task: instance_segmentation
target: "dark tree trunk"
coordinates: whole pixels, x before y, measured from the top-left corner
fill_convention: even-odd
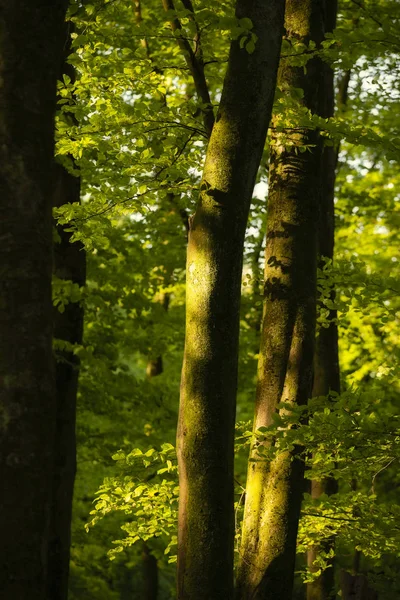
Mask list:
[[[270,161],[266,245],[265,292],[254,428],[271,425],[280,402],[296,405],[306,405],[311,393],[316,310],[316,280],[318,211],[322,157],[322,146],[317,132],[300,128],[297,132],[291,131],[292,146],[281,147],[277,134],[273,136]],[[296,448],[290,452],[280,453],[270,461],[257,461],[249,463],[246,500],[237,584],[237,600],[290,600],[292,596],[297,533],[303,487],[304,463],[299,459]],[[320,0],[287,0],[285,22],[287,37],[306,43],[312,40],[319,46],[324,36],[324,2]],[[323,65],[319,59],[315,58],[307,62],[307,68],[290,66],[286,60],[282,60],[277,83],[284,89],[289,87],[300,88],[304,91],[303,104],[314,113],[318,112]],[[250,457],[257,458],[256,451],[253,447]],[[303,146],[309,146],[309,152],[301,152]]]
[[[56,105],[56,82],[62,57],[64,20],[67,4],[66,0],[0,0],[0,271],[0,477],[2,489],[0,499],[0,529],[2,537],[0,556],[0,579],[1,597],[5,600],[43,600],[46,596],[48,532],[50,523],[56,407],[52,336],[53,318],[51,294],[52,261],[52,181],[54,146],[54,116]]]
[[[143,579],[143,600],[157,600],[158,596],[158,565],[157,560],[146,543],[144,543],[143,546],[142,557]]]
[[[56,352],[56,367],[57,414],[54,459],[53,498],[49,542],[49,555],[48,600],[66,600],[68,596],[68,584],[70,553],[73,492],[76,469],[76,407],[79,371],[79,359],[71,350],[65,350]],[[82,243],[71,243],[71,232],[67,231],[68,225],[57,225],[57,232],[59,237],[54,247],[54,273],[57,278],[73,282],[81,287],[85,285],[86,275],[86,256]],[[54,308],[54,338],[76,346],[82,344],[83,330],[83,305],[77,301],[66,305],[63,313]],[[56,162],[53,192],[53,206],[59,207],[65,204],[80,203],[80,178],[68,172],[66,168]],[[64,55],[59,77],[66,73],[73,82],[75,78],[74,68],[68,63],[71,39],[71,22],[65,26]]]
[[[186,335],[177,441],[180,484],[178,539],[178,600],[231,600],[233,596],[234,500],[233,489],[233,451],[237,379],[239,312],[244,238],[250,203],[271,114],[283,25],[284,0],[237,0],[236,17],[251,19],[257,39],[254,52],[250,54],[236,41],[232,43],[219,109],[209,142],[198,204],[189,233],[187,267]]]
[[[49,600],[66,600],[68,593],[68,583],[70,548],[70,538],[73,492],[76,468],[76,436],[75,432],[76,416],[76,405],[79,370],[79,358],[71,351],[57,352],[56,370],[57,410],[52,515],[49,549],[49,566],[50,564],[48,595]],[[66,231],[67,226],[58,226],[57,231],[61,240],[55,244],[55,274],[58,278],[72,281],[80,286],[85,285],[86,267],[85,251],[80,243],[70,243],[71,233]],[[63,314],[55,308],[55,326],[54,339],[66,341],[72,344],[82,344],[83,326],[83,305],[77,301],[66,305]],[[63,166],[56,164],[55,205],[60,206],[66,203],[75,203],[80,201],[80,179],[68,173]]]
[[[361,552],[356,550],[354,554],[353,563],[353,568],[351,573],[344,570],[341,571],[340,579],[342,596],[343,600],[378,600],[378,595],[376,591],[370,588],[366,575],[359,573],[361,557]]]
[[[314,358],[313,397],[324,396],[328,397],[330,392],[340,393],[340,379],[338,341],[338,330],[336,322],[336,311],[332,310],[329,316],[330,323],[329,327],[320,329],[316,339]],[[318,243],[319,269],[323,268],[325,263],[324,258],[333,259],[334,251],[334,200],[337,154],[337,148],[333,146],[325,146],[323,150],[321,180],[321,200],[319,214]],[[331,559],[330,565],[314,582],[307,584],[307,600],[329,600],[335,597],[335,583],[333,562]],[[319,99],[319,112],[322,117],[329,118],[334,115],[334,70],[327,64],[323,64],[323,71],[324,76]],[[313,481],[311,485],[311,497],[317,499],[323,494],[332,494],[337,492],[337,484],[335,478],[330,478],[320,481]],[[307,554],[308,567],[313,570],[313,563],[317,559],[320,549],[327,552],[334,547],[334,538],[325,542],[321,548],[315,547],[309,550]],[[328,2],[329,10],[326,15],[326,31],[332,32],[335,27],[336,21],[337,2],[333,1]],[[334,301],[335,290],[331,291],[331,300]]]
[[[158,565],[157,560],[146,542],[143,542],[142,559],[143,589],[143,600],[157,600],[158,596]],[[163,363],[162,356],[160,355],[155,358],[149,359],[146,369],[146,374],[148,378],[157,377],[163,373]],[[167,293],[162,293],[160,299],[160,303],[163,307],[166,312],[169,307],[170,295]]]

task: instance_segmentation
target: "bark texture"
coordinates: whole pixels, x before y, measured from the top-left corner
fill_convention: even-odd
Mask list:
[[[198,204],[189,233],[187,265],[187,313],[185,351],[183,367],[177,443],[180,474],[179,527],[178,534],[178,600],[230,600],[233,596],[233,542],[234,538],[233,447],[237,379],[239,312],[244,237],[250,203],[272,109],[283,23],[284,0],[238,0],[236,7],[237,18],[251,18],[258,39],[253,54],[241,49],[238,40],[232,43],[219,109],[209,142]]]
[[[290,132],[292,146],[285,148],[279,144],[279,135],[274,135],[271,148],[267,221],[264,312],[262,325],[254,429],[271,425],[280,402],[298,405],[306,404],[311,394],[316,310],[316,279],[318,211],[322,149],[317,132],[300,128]],[[249,463],[246,500],[237,582],[237,600],[290,600],[292,596],[297,531],[303,488],[304,467],[296,448],[292,452],[280,453],[271,461],[262,460]],[[308,43],[311,39],[318,45],[323,39],[324,2],[320,0],[286,0],[285,26],[288,39]],[[303,89],[303,104],[313,112],[317,112],[323,64],[314,58],[308,62],[306,72],[300,67],[294,67],[282,59],[277,82],[283,88],[291,87]],[[310,151],[300,152],[301,146],[310,146]],[[250,458],[257,459],[257,453],[253,447]]]
[[[50,518],[56,409],[54,369],[52,346],[52,304],[51,295],[52,259],[52,175],[54,144],[54,119],[56,96],[56,82],[62,57],[64,20],[67,4],[66,0],[0,0],[0,295],[0,477],[2,484],[0,503],[0,528],[2,535],[0,558],[0,595],[5,600],[42,600],[46,597],[47,549]]]

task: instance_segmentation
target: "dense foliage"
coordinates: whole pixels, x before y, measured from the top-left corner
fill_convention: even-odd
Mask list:
[[[75,489],[70,600],[143,598],[145,557],[150,553],[158,560],[160,600],[174,597],[174,559],[176,548],[177,470],[174,445],[184,333],[184,276],[187,227],[196,200],[207,141],[203,99],[198,95],[187,58],[189,51],[201,52],[213,108],[218,104],[231,36],[241,39],[243,51],[252,52],[256,43],[250,20],[233,18],[232,2],[196,1],[194,8],[188,0],[171,5],[151,0],[97,0],[72,3],[68,13],[75,30],[69,61],[77,71],[75,83],[66,74],[59,84],[59,111],[57,119],[57,159],[83,180],[82,204],[66,204],[54,212],[59,223],[68,226],[87,252],[88,276],[85,288],[54,281],[54,302],[61,311],[67,302],[82,302],[85,308],[85,342],[73,350],[82,359],[78,405],[78,472]],[[301,89],[277,89],[274,127],[283,130],[279,143],[291,145],[289,130],[304,127],[319,128],[327,143],[340,147],[337,171],[335,215],[336,235],[335,259],[319,271],[319,327],[327,326],[333,307],[338,310],[342,394],[313,399],[305,409],[276,419],[274,427],[258,432],[260,461],[295,444],[302,445],[308,480],[332,476],[339,482],[339,493],[314,501],[305,494],[298,544],[300,576],[296,588],[313,575],[306,571],[302,553],[315,544],[336,536],[337,569],[353,569],[354,555],[361,557],[359,569],[386,600],[398,597],[400,560],[398,461],[400,457],[399,387],[400,209],[398,190],[400,149],[399,4],[390,0],[343,0],[339,6],[338,27],[318,51],[312,46],[282,44],[282,60],[305,66],[316,52],[335,69],[338,99],[335,117],[325,120],[315,117],[300,105]],[[253,412],[262,295],[261,286],[267,193],[268,143],[260,169],[246,237],[243,283],[237,421],[237,538],[240,529],[249,441],[253,436],[249,422]],[[326,556],[321,555],[319,567],[324,569]],[[273,450],[264,441],[274,438]]]

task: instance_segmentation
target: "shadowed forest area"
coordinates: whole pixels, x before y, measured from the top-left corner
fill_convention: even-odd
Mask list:
[[[395,600],[400,599],[400,254],[400,2],[391,0],[0,0],[0,599],[7,600]]]

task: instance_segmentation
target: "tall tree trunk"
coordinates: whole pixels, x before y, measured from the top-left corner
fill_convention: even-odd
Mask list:
[[[341,588],[343,600],[378,600],[378,595],[376,591],[370,588],[367,577],[364,574],[360,573],[360,563],[362,555],[361,552],[356,550],[354,554],[353,563],[353,568],[351,573],[344,570],[341,571]]]
[[[64,22],[67,0],[0,0],[0,246],[0,477],[2,488],[0,499],[0,528],[2,535],[0,562],[0,579],[1,597],[5,600],[43,600],[46,596],[47,550],[51,503],[56,406],[52,337],[53,318],[51,294],[52,262],[52,178],[54,147],[54,116],[56,105],[56,82],[62,55]]]
[[[50,529],[48,595],[49,600],[66,600],[68,595],[68,584],[73,491],[76,469],[76,406],[79,371],[79,358],[71,351],[66,350],[57,354],[56,369],[57,411],[53,489],[52,518]],[[58,278],[68,280],[80,286],[85,285],[86,269],[86,257],[81,243],[70,243],[71,233],[66,231],[67,226],[59,226],[57,230],[61,241],[55,244],[55,274]],[[83,329],[83,305],[77,301],[66,305],[63,314],[55,308],[55,324],[54,337],[74,345],[82,343]],[[61,165],[56,165],[55,205],[60,206],[66,203],[75,203],[80,201],[80,179],[72,175]]]
[[[54,458],[53,494],[48,555],[49,564],[48,587],[48,600],[66,600],[68,596],[68,584],[70,553],[73,493],[76,470],[76,407],[79,371],[79,358],[71,351],[65,350],[57,353],[56,368],[57,413]],[[57,230],[59,238],[54,247],[54,274],[60,279],[71,281],[81,287],[85,285],[86,277],[86,256],[82,243],[71,243],[71,233],[66,225],[58,225]],[[78,302],[69,302],[62,313],[54,309],[54,339],[66,341],[71,345],[82,344],[83,330],[83,305]],[[55,207],[80,202],[80,178],[71,174],[60,164],[56,163],[53,194],[53,203]],[[71,22],[65,27],[64,59],[59,77],[66,73],[73,82],[75,78],[74,68],[67,63],[71,41]]]
[[[274,136],[270,160],[266,245],[265,292],[254,428],[271,425],[280,402],[301,405],[306,404],[311,393],[315,325],[318,207],[322,148],[317,132],[299,128],[299,132],[291,131],[292,146],[286,148],[280,145],[278,136]],[[237,584],[237,600],[290,600],[292,593],[297,533],[303,487],[304,463],[298,457],[298,449],[280,454],[270,461],[249,462],[246,500]],[[319,46],[324,35],[323,20],[324,2],[320,0],[287,0],[285,22],[287,37],[307,44],[311,39]],[[303,104],[313,112],[317,112],[322,65],[319,59],[314,58],[307,63],[307,68],[290,66],[285,60],[281,62],[277,83],[283,88],[300,88],[304,91]],[[253,446],[250,457],[257,460],[257,451]],[[301,152],[303,146],[310,146],[309,151]]]
[[[182,376],[177,445],[178,451],[180,489],[178,539],[178,600],[230,600],[233,596],[234,499],[233,490],[233,448],[237,379],[239,312],[244,238],[250,203],[271,114],[282,33],[284,0],[237,0],[236,17],[251,19],[257,39],[254,52],[250,54],[236,41],[232,42],[219,110],[209,142],[198,204],[189,233],[187,267],[186,339]]]
[[[332,310],[329,316],[330,320],[329,327],[320,329],[316,339],[314,357],[314,368],[312,397],[327,396],[332,392],[340,393],[340,379],[338,341],[338,330],[336,322],[336,311]],[[318,244],[319,266],[322,270],[325,263],[324,258],[333,259],[334,251],[334,196],[337,158],[338,148],[333,146],[325,146],[323,150],[321,180],[321,200],[319,212]],[[307,585],[307,600],[329,600],[335,596],[335,586],[333,560],[329,567],[314,581]],[[322,117],[329,118],[334,115],[334,70],[327,64],[323,64],[324,78],[320,93],[320,101],[319,112]],[[311,497],[317,499],[323,494],[332,494],[337,492],[337,484],[335,478],[330,478],[320,481],[312,481],[311,486]],[[335,29],[336,22],[337,2],[333,0],[327,3],[328,10],[325,17],[326,31],[331,32]],[[334,538],[324,543],[322,548],[315,547],[309,550],[307,554],[308,567],[312,570],[316,568],[312,566],[318,555],[320,550],[327,552],[334,547]],[[334,300],[336,290],[332,290],[330,299]]]
[[[158,565],[157,560],[146,542],[143,542],[142,559],[143,587],[143,600],[157,600],[158,596]],[[149,379],[160,375],[163,373],[163,362],[161,354],[153,358],[149,359],[146,369],[146,374]],[[170,294],[165,292],[160,295],[159,301],[165,311],[168,311],[170,298]]]
[[[142,555],[143,577],[143,600],[157,600],[158,596],[158,565],[157,560],[146,543],[144,541]]]

